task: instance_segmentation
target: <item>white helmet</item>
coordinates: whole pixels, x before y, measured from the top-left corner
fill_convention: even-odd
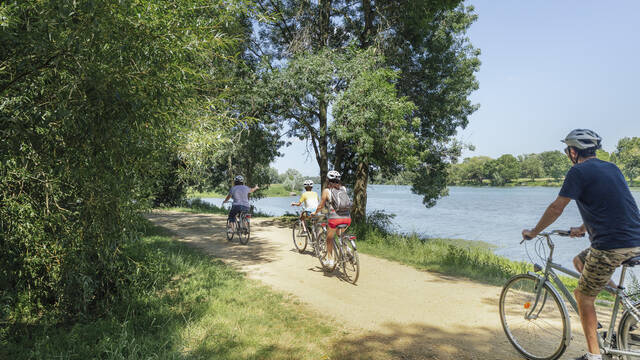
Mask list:
[[[591,130],[587,129],[575,129],[568,134],[565,139],[560,141],[570,147],[574,147],[581,150],[594,148],[597,149],[601,148],[601,138],[598,134]]]
[[[244,177],[241,175],[237,175],[234,180],[235,182],[244,183]]]
[[[341,178],[341,174],[338,171],[332,170],[327,173],[327,178],[330,180],[338,180],[338,182]]]
[[[305,180],[303,184],[304,187],[309,187],[313,186],[313,181],[309,179],[307,180]]]

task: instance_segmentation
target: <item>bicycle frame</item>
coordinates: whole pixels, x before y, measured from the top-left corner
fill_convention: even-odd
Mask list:
[[[605,354],[635,356],[640,358],[640,352],[615,349],[610,346],[618,311],[620,310],[620,304],[631,313],[638,322],[640,322],[640,314],[637,313],[630,299],[624,291],[623,283],[627,267],[625,264],[621,271],[621,275],[618,287],[614,289],[608,287],[604,289],[609,292],[616,295],[606,339],[603,340],[601,336],[597,336],[600,348],[604,350]],[[534,270],[539,271],[544,270],[544,275],[541,277],[537,274],[533,272],[528,273],[541,279],[543,284],[548,283],[551,289],[557,293],[558,288],[568,301],[575,312],[578,313],[578,306],[576,301],[571,293],[566,287],[554,270],[557,270],[570,276],[579,279],[581,274],[553,262],[554,245],[550,237],[551,233],[543,233],[539,235],[546,238],[547,244],[550,250],[544,269],[539,264],[534,264]],[[536,293],[536,298],[531,310],[526,316],[528,318],[534,318],[538,304],[541,300],[543,286],[539,286]],[[567,328],[566,345],[570,344],[571,332],[570,320],[567,318]],[[542,301],[541,307],[538,314],[542,309],[546,300],[546,296]],[[568,314],[563,300],[561,304],[564,308],[566,314]]]

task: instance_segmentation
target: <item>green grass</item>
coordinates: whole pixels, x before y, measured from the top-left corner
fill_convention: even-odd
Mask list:
[[[427,239],[414,235],[402,235],[390,233],[364,225],[355,225],[353,231],[358,235],[358,251],[411,266],[419,269],[437,272],[441,274],[465,277],[480,282],[501,286],[512,276],[526,272],[533,271],[533,264],[513,261],[495,254],[491,250],[492,246],[486,243],[454,239]],[[571,292],[577,287],[578,282],[575,278],[560,276],[564,283]],[[614,301],[613,295],[603,292],[597,297],[601,300]]]
[[[531,265],[520,262],[515,262],[494,254],[486,243],[460,240],[438,239],[424,239],[416,235],[402,235],[389,233],[364,225],[354,226],[354,231],[358,237],[358,247],[359,251],[405,264],[419,269],[433,271],[449,275],[461,276],[487,283],[499,285],[512,276],[532,269]]]
[[[124,248],[124,254],[139,264],[137,274],[130,274],[133,280],[131,289],[120,289],[125,292],[123,299],[110,305],[106,313],[72,323],[63,323],[44,319],[4,324],[0,331],[0,359],[181,359],[314,359],[327,358],[336,335],[332,325],[323,321],[295,300],[270,290],[257,282],[249,280],[223,263],[175,241],[157,228],[149,228],[144,239]]]
[[[291,192],[285,189],[283,184],[272,184],[267,188],[258,190],[256,194],[266,197],[289,197]],[[199,192],[191,190],[187,192],[187,198],[224,198],[227,194],[220,193],[213,191]],[[302,190],[294,191],[299,195]]]

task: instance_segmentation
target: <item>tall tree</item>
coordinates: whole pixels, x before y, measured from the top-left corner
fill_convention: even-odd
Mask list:
[[[478,87],[473,73],[479,68],[478,51],[470,45],[464,33],[475,19],[472,8],[461,5],[461,1],[416,1],[406,2],[365,0],[357,2],[321,0],[317,3],[295,0],[267,0],[259,2],[262,10],[279,19],[260,31],[262,40],[269,40],[261,50],[277,60],[272,63],[292,66],[292,61],[300,52],[317,54],[328,49],[342,51],[351,43],[362,49],[376,47],[383,52],[386,66],[401,71],[397,82],[398,96],[407,96],[416,106],[409,118],[418,117],[419,123],[409,122],[405,128],[420,140],[415,150],[421,158],[412,168],[400,169],[414,172],[413,191],[423,195],[425,205],[432,206],[437,198],[446,192],[446,180],[448,164],[460,154],[459,144],[451,140],[458,128],[466,126],[469,116],[477,107],[470,103],[467,96]],[[338,83],[328,87],[329,91],[304,94],[299,100],[314,98],[312,122],[309,117],[295,119],[299,124],[294,135],[310,140],[316,152],[323,182],[327,171],[329,158],[327,150],[331,144],[334,154],[334,164],[341,164],[354,156],[341,140],[327,139],[328,129],[327,111],[332,99],[343,84]]]
[[[348,149],[353,155],[346,164],[336,164],[343,169],[352,168],[354,199],[351,215],[355,221],[366,220],[367,188],[372,167],[382,172],[394,171],[400,164],[409,168],[415,165],[418,157],[414,150],[417,144],[414,134],[407,131],[409,117],[415,106],[405,98],[399,98],[394,83],[398,76],[397,72],[381,67],[381,58],[372,51],[367,51],[356,54],[346,67],[355,73],[346,90],[340,94],[333,107],[333,116],[335,120],[332,129],[337,141],[342,144],[344,150]],[[348,180],[347,173],[343,175],[343,180]]]

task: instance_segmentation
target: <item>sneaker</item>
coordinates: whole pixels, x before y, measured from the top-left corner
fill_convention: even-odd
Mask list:
[[[575,360],[591,360],[591,359],[588,354],[585,354],[580,357],[576,358],[573,359]],[[597,355],[598,357],[598,359],[602,359],[601,355]]]
[[[324,261],[324,265],[329,268],[333,268],[335,265],[335,261],[332,259],[325,259]]]

